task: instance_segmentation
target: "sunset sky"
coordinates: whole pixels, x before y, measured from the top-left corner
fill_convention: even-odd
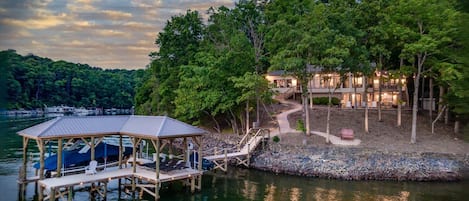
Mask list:
[[[222,5],[232,8],[235,0],[1,0],[0,5],[0,50],[15,49],[20,54],[25,55],[29,53],[55,60],[64,60],[76,63],[88,64],[92,66],[107,68],[124,68],[129,69],[144,68],[149,62],[148,53],[158,50],[154,42],[158,33],[162,30],[171,16],[185,13],[188,9],[197,10],[204,16],[209,6],[218,7]]]

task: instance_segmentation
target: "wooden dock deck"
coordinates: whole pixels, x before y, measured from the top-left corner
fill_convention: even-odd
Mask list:
[[[83,173],[79,174],[70,175],[54,178],[49,178],[37,181],[42,189],[46,190],[48,195],[44,198],[51,200],[58,196],[63,196],[64,192],[60,192],[60,189],[66,189],[70,187],[77,186],[82,186],[86,184],[95,183],[107,183],[112,180],[117,179],[133,177],[155,184],[191,178],[192,179],[203,174],[203,172],[189,168],[179,170],[175,170],[167,172],[160,172],[158,181],[156,179],[156,172],[150,169],[137,166],[134,174],[132,168],[127,168],[119,169],[116,167],[101,171],[95,174],[87,175]],[[102,194],[105,194],[106,189],[101,189],[105,192]]]

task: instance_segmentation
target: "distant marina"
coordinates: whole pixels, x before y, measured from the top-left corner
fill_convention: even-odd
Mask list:
[[[109,115],[129,115],[133,114],[133,108],[110,108],[88,107],[78,107],[78,108],[71,106],[63,105],[58,106],[49,106],[51,107],[46,106],[43,108],[38,108],[30,110],[23,109],[13,110],[0,110],[0,116],[6,117],[9,119],[34,118],[37,117],[54,117],[71,115],[76,116],[86,116]]]

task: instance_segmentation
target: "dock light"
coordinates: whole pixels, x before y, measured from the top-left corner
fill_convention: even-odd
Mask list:
[[[109,177],[108,180],[111,181],[111,177]]]
[[[83,182],[80,182],[80,186],[83,186]]]
[[[191,177],[190,173],[188,176]]]
[[[171,177],[171,180],[174,180],[174,177]]]

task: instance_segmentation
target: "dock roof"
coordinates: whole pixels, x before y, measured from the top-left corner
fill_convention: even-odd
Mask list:
[[[19,135],[30,138],[39,139],[48,139],[64,137],[68,138],[96,136],[115,135],[120,135],[118,134],[133,136],[158,139],[182,137],[197,136],[208,132],[207,131],[193,126],[166,116],[144,116],[133,115],[129,116],[65,116],[56,118],[22,130],[17,132]]]

